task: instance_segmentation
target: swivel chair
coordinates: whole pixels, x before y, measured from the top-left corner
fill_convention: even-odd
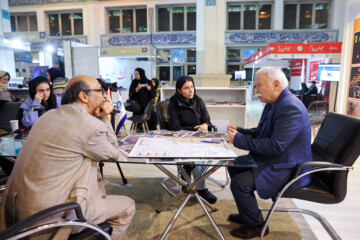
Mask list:
[[[353,165],[360,153],[360,120],[356,118],[351,117],[334,113],[329,113],[324,120],[318,133],[311,147],[312,151],[312,161],[308,161],[298,165],[293,177],[288,182],[281,190],[276,197],[270,209],[261,209],[264,210],[269,210],[261,235],[261,239],[263,239],[265,231],[274,212],[298,212],[310,215],[318,219],[330,236],[334,239],[340,239],[340,237],[326,220],[325,218],[315,212],[304,209],[297,209],[275,208],[281,198],[292,198],[327,204],[334,204],[342,202],[346,196],[347,188],[347,178],[349,170],[353,170]],[[291,185],[301,178],[310,174],[311,179],[310,183],[306,187],[295,190],[290,190]]]

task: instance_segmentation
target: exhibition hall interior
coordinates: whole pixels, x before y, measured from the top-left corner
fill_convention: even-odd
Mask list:
[[[360,160],[360,35],[360,0],[109,0],[0,0],[0,239],[18,239],[36,236],[57,239],[185,239],[355,239],[360,235]]]

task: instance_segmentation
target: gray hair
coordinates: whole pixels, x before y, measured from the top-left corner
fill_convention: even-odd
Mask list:
[[[263,75],[263,74],[267,76],[269,80],[268,83],[271,84],[276,80],[278,80],[280,84],[280,86],[284,89],[288,87],[288,80],[283,72],[280,67],[268,66],[267,67],[263,67],[258,70],[255,75],[255,77],[259,75]]]

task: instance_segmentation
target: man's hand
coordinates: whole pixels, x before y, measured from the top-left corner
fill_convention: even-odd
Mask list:
[[[106,102],[102,104],[96,109],[94,113],[96,114],[94,115],[101,119],[107,117],[108,117],[109,114],[113,111],[113,107],[112,103],[107,101],[108,102]]]
[[[36,92],[35,99],[41,104],[43,98],[43,94],[41,92],[38,92],[37,94]]]
[[[203,132],[208,132],[208,125],[205,123],[203,123],[203,124],[195,126],[194,128],[198,131]]]
[[[228,128],[233,128],[231,129],[237,130],[237,127],[233,125],[228,125]]]
[[[233,128],[234,126],[229,125],[227,128],[228,135],[229,141],[231,144],[233,143],[235,136],[237,133],[236,126],[235,129]]]

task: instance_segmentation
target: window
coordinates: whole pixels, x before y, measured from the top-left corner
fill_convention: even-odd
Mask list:
[[[17,14],[11,14],[10,19],[12,32],[29,31],[38,31],[37,22],[36,14],[34,13],[19,13]]]
[[[162,59],[157,61],[157,69],[158,79],[162,81],[169,81],[173,83],[181,76],[186,75],[196,75],[196,49],[162,49],[161,51]],[[168,55],[167,60],[165,59]]]
[[[157,9],[157,31],[161,32],[168,31],[196,31],[196,6],[159,6]]]
[[[83,35],[83,17],[81,12],[68,12],[66,13],[49,13],[48,15],[50,36],[59,36],[64,35],[62,36],[75,35]]]
[[[126,33],[143,32],[147,32],[147,9],[143,7],[137,7],[135,8],[112,8],[107,10],[108,16],[108,33]]]
[[[254,54],[262,48],[262,46],[251,46],[245,48],[235,47],[230,47],[226,49],[226,64],[227,74],[233,75],[232,76],[230,80],[234,80],[235,71],[242,70],[246,70],[246,80],[251,80],[252,73],[252,69],[243,69],[243,60],[247,58]]]
[[[238,4],[229,4],[227,8],[227,30],[252,30],[267,29],[271,29],[272,25],[272,4],[242,4],[236,3]]]
[[[293,3],[285,4],[284,9],[284,16],[283,29],[324,29],[328,28],[330,6],[329,2],[317,3],[301,2],[299,3]]]

